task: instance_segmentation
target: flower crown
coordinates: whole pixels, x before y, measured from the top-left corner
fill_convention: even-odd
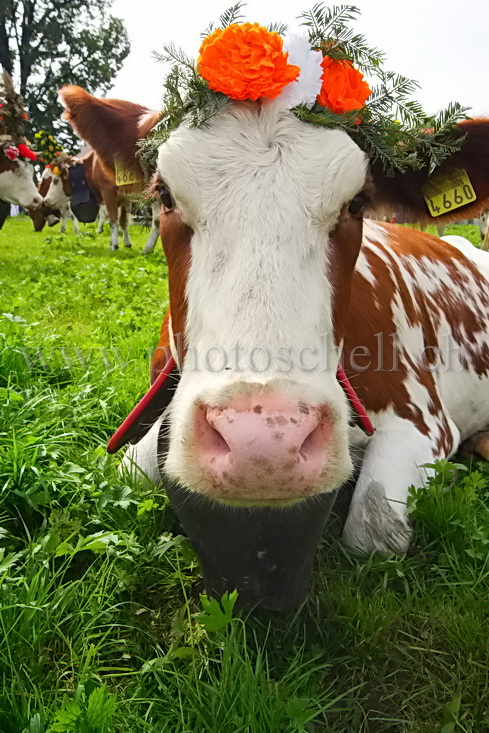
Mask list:
[[[141,142],[141,161],[148,170],[154,167],[158,146],[185,120],[188,125],[201,126],[232,100],[249,100],[262,104],[269,101],[291,111],[301,120],[324,127],[344,129],[374,162],[380,163],[389,176],[398,170],[429,168],[430,172],[460,148],[463,138],[452,133],[454,125],[465,116],[466,109],[454,102],[436,117],[429,117],[409,95],[419,86],[415,81],[382,69],[383,53],[368,46],[363,36],[354,33],[348,24],[360,13],[355,6],[336,6],[329,9],[320,3],[301,15],[303,32],[289,33],[285,25],[277,25],[266,28],[254,23],[240,23],[242,3],[238,3],[222,15],[217,30],[211,25],[205,33],[197,64],[172,45],[164,47],[165,54],[156,54],[157,59],[174,64],[165,81],[162,118],[149,137]],[[367,83],[364,73],[375,81]]]
[[[0,87],[0,144],[4,154],[9,160],[13,161],[19,158],[27,160],[35,161],[37,157],[36,153],[30,149],[24,136],[25,122],[29,119],[25,109],[22,96],[15,91],[10,75],[6,72],[3,72],[2,79],[2,87]]]
[[[52,164],[56,157],[64,151],[63,146],[59,144],[51,134],[44,130],[37,131],[34,136],[36,146],[40,154],[40,161],[48,165]]]

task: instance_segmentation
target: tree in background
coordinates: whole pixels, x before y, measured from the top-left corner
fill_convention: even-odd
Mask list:
[[[22,95],[26,102],[33,129],[49,132],[69,148],[78,145],[70,126],[60,119],[61,109],[57,96],[58,89],[65,84],[78,84],[92,93],[104,94],[111,87],[113,79],[121,67],[130,50],[128,35],[122,20],[108,14],[113,0],[0,0],[0,63],[15,79]]]

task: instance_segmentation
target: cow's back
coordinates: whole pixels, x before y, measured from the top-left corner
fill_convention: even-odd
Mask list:
[[[345,348],[345,366],[368,410],[375,415],[391,411],[416,423],[422,432],[429,432],[435,415],[446,412],[459,428],[463,439],[481,424],[481,413],[489,419],[489,255],[461,242],[450,243],[412,229],[367,221],[365,225],[364,238],[353,281]]]

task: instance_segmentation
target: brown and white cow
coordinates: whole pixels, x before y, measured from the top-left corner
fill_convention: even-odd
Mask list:
[[[164,475],[195,494],[232,506],[287,506],[336,489],[358,468],[359,474],[344,532],[347,543],[363,550],[406,551],[411,537],[406,508],[409,486],[420,486],[432,471],[424,465],[453,454],[462,440],[489,426],[489,255],[460,240],[448,242],[407,228],[363,220],[363,209],[387,206],[416,221],[431,219],[421,190],[428,171],[399,173],[388,179],[344,131],[318,128],[271,104],[230,103],[202,128],[180,126],[159,149],[158,174],[162,198],[161,235],[168,264],[170,305],[152,367],[155,375],[164,363],[161,355],[171,349],[182,374],[166,417],[170,426],[168,455],[162,464],[157,448],[162,416],[126,456],[126,463],[135,462],[158,483]],[[458,210],[465,219],[489,200],[489,121],[473,120],[460,124],[466,140],[449,164],[467,170],[479,201]],[[335,375],[340,358],[374,425],[376,434],[369,438],[350,424],[350,408]]]
[[[61,88],[59,95],[65,107],[64,116],[82,140],[86,141],[96,153],[100,171],[111,185],[116,188],[119,201],[128,201],[127,195],[140,194],[144,187],[145,177],[137,156],[139,140],[147,136],[151,130],[160,119],[161,114],[140,105],[117,99],[101,99],[93,96],[80,87],[71,85]],[[160,207],[159,202],[152,206],[152,227],[143,251],[145,255],[154,248],[159,236],[159,211]],[[112,195],[107,204],[107,213],[111,226],[111,248],[114,248],[117,217]],[[116,186],[116,163],[129,173],[137,182],[122,186]],[[99,226],[103,227],[103,220]]]
[[[19,156],[12,160],[8,156],[9,149],[13,148],[17,149],[16,143],[7,136],[0,136],[0,200],[2,200],[26,208],[36,208],[40,206],[42,201],[33,179],[34,169],[31,162]]]
[[[73,224],[73,230],[76,235],[80,232],[78,221],[71,210],[70,202],[64,204],[58,209],[51,208],[44,203],[39,209],[31,209],[28,213],[33,222],[35,231],[42,231],[47,222],[51,227],[61,221],[60,233],[66,233],[68,219],[72,218]],[[43,172],[38,185],[38,191],[43,200],[48,194],[51,184],[56,177],[52,170],[52,166],[46,166]]]
[[[92,151],[82,158],[71,158],[59,164],[60,175],[53,175],[44,203],[52,209],[62,209],[70,206],[72,194],[69,176],[69,168],[81,162],[84,166],[87,184],[95,196],[99,205],[105,205],[111,229],[110,250],[115,250],[119,249],[118,238],[118,225],[122,228],[123,240],[125,247],[132,247],[129,232],[131,201],[127,195],[120,192],[116,186],[111,182],[104,171],[104,167],[96,153]]]

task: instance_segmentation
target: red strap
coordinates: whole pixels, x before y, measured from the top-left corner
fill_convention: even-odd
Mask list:
[[[148,407],[164,384],[175,366],[175,360],[171,356],[164,368],[150,388],[124,421],[111,438],[107,447],[108,454],[113,454],[128,441],[127,434],[134,425],[140,418],[145,409]]]
[[[337,378],[347,397],[352,408],[356,414],[358,425],[368,436],[372,436],[375,430],[369,418],[363,405],[348,379],[340,363],[338,364],[337,373]]]

